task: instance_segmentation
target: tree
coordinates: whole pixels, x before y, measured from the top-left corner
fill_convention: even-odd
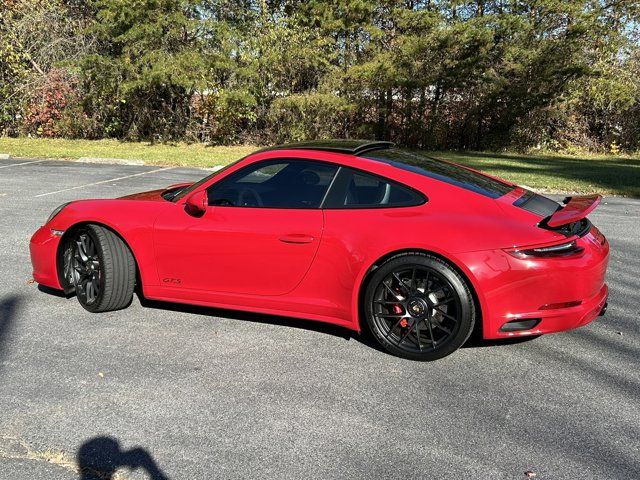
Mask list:
[[[0,127],[6,133],[30,132],[46,118],[47,132],[68,136],[103,136],[157,140],[185,139],[219,143],[264,143],[331,136],[377,137],[420,148],[526,149],[535,146],[559,149],[582,147],[596,150],[640,148],[640,44],[638,35],[640,4],[635,0],[528,0],[6,0],[0,7]],[[68,93],[61,105],[38,101],[57,89]]]
[[[15,133],[19,131],[20,118],[24,118],[24,107],[30,103],[33,92],[48,82],[47,76],[49,71],[55,67],[81,57],[92,49],[92,36],[83,31],[89,14],[82,0],[71,1],[55,0],[10,0],[0,5],[0,132]]]
[[[86,96],[86,108],[101,120],[105,135],[120,137],[168,139],[180,138],[184,134],[188,121],[191,96],[203,79],[202,58],[196,34],[195,7],[191,2],[179,0],[95,0],[96,15],[89,32],[96,37],[97,46],[96,53],[84,57],[79,64],[82,72]]]

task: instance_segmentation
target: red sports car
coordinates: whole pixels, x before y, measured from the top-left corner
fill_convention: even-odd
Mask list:
[[[605,279],[609,250],[607,240],[586,217],[600,201],[600,196],[570,197],[561,204],[503,180],[461,166],[395,148],[389,142],[341,141],[296,144],[261,150],[193,184],[184,184],[115,199],[74,201],[57,208],[29,244],[36,282],[69,293],[75,292],[82,307],[93,313],[125,308],[131,301],[137,282],[144,297],[157,300],[252,311],[330,322],[359,332],[366,327],[383,348],[396,355],[417,360],[433,360],[449,354],[464,344],[476,325],[486,339],[559,332],[584,325],[606,310],[608,291]]]

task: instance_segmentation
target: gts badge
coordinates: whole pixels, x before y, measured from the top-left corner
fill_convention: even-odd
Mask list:
[[[179,285],[181,284],[181,280],[177,278],[163,278],[162,280],[164,284]]]

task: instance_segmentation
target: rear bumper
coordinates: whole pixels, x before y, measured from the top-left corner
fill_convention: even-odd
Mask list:
[[[36,282],[42,285],[59,290],[63,289],[58,280],[57,265],[56,259],[61,236],[52,233],[50,227],[42,226],[32,237],[30,243],[30,253],[33,270],[33,277]]]
[[[501,250],[467,253],[462,259],[472,275],[481,306],[483,337],[489,339],[507,338],[517,336],[537,335],[574,329],[587,324],[596,318],[604,308],[608,298],[608,288],[605,281],[609,255],[609,245],[601,234],[595,229],[576,241],[585,249],[579,254],[558,258],[516,258]],[[517,322],[518,329],[514,331],[505,331],[504,325],[509,322]]]
[[[534,328],[527,330],[506,332],[502,331],[495,332],[496,336],[491,338],[536,335],[559,332],[574,329],[585,325],[597,318],[606,306],[608,298],[608,287],[605,283],[599,292],[591,298],[584,301],[578,306],[543,311],[539,310],[530,312],[509,315],[504,318],[504,323],[512,321],[535,319],[539,321]]]

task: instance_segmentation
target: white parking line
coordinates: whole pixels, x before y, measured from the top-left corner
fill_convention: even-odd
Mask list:
[[[130,175],[120,177],[101,181],[83,185],[76,186],[60,190],[36,195],[35,197],[41,197],[55,194],[87,187],[108,183],[139,176],[149,174],[170,170],[176,167],[165,167],[167,168],[162,168]]]
[[[44,159],[42,160],[33,161],[18,163],[8,165],[4,165],[0,166],[0,169],[12,167],[17,166],[27,165],[32,164],[44,162],[49,160]]]

